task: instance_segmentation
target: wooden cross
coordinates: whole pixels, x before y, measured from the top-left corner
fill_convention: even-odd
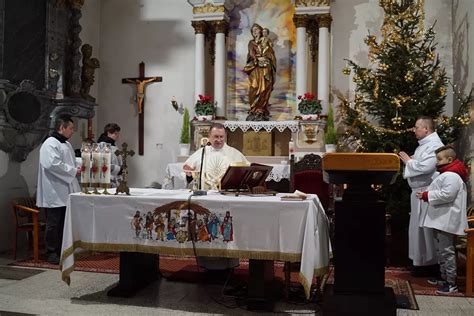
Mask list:
[[[121,83],[131,84],[135,84],[136,88],[136,95],[137,105],[139,120],[139,143],[138,148],[139,155],[143,155],[144,153],[143,137],[144,133],[144,109],[145,87],[147,84],[155,82],[161,82],[163,77],[145,77],[145,65],[143,61],[139,65],[139,78],[123,78]]]

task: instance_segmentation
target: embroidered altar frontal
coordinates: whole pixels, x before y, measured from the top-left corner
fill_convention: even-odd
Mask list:
[[[63,281],[70,282],[70,274],[74,268],[74,249],[79,248],[97,251],[124,251],[180,255],[211,256],[301,262],[300,281],[308,290],[314,275],[319,275],[327,271],[330,250],[327,218],[317,196],[311,194],[309,199],[302,201],[281,201],[279,196],[263,196],[259,197],[243,196],[228,196],[212,193],[206,196],[192,197],[189,204],[190,191],[180,190],[131,189],[131,196],[121,195],[99,195],[71,194],[68,200],[64,230],[61,261]],[[197,250],[193,251],[193,240]]]

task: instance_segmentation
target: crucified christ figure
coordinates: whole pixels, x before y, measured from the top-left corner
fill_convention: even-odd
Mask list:
[[[145,85],[151,82],[157,81],[158,77],[150,77],[152,78],[142,79],[125,79],[125,82],[130,83],[134,83],[136,86],[136,94],[137,100],[138,114],[141,114],[143,110],[143,102],[145,95]]]

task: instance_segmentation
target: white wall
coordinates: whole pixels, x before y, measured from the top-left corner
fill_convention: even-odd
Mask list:
[[[166,0],[157,1],[149,0],[103,0],[101,4],[100,45],[100,81],[99,104],[97,120],[101,129],[106,122],[116,122],[123,128],[118,143],[127,142],[136,154],[129,160],[129,185],[133,187],[144,187],[154,181],[162,182],[167,164],[176,161],[182,116],[173,109],[170,102],[172,96],[176,96],[178,103],[182,103],[192,111],[195,98],[193,97],[194,83],[194,30],[191,25],[192,8],[186,1]],[[138,66],[141,61],[145,61],[145,76],[162,76],[164,82],[147,85],[145,103],[144,156],[138,156],[138,119],[135,105],[130,103],[133,92],[133,85],[121,83],[121,78],[138,77]]]
[[[384,11],[380,8],[378,0],[345,0],[331,2],[331,14],[333,18],[332,28],[331,32],[333,44],[332,51],[332,89],[340,91],[343,94],[353,96],[353,92],[355,85],[352,81],[350,76],[343,75],[342,70],[346,63],[343,59],[349,59],[363,66],[368,66],[368,50],[364,40],[369,31],[380,39],[380,30],[383,20]],[[452,41],[451,1],[440,0],[425,1],[425,28],[429,27],[436,21],[435,31],[437,32],[436,42],[438,42],[438,51],[443,65],[446,69],[448,76],[452,77],[453,70],[452,53],[451,45]],[[448,93],[447,103],[445,110],[447,114],[452,114],[452,93]],[[339,101],[335,98],[334,104],[338,105]]]

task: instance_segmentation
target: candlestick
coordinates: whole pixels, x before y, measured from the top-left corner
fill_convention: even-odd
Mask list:
[[[85,143],[83,143],[81,147],[81,156],[82,160],[81,171],[81,184],[84,193],[88,194],[88,190],[87,189],[90,182],[91,162],[91,149],[89,144]]]
[[[104,184],[110,184],[111,170],[110,171],[111,165],[111,148],[110,144],[106,144],[106,145],[103,150],[101,158],[102,162],[101,167],[101,183]]]
[[[101,158],[101,154],[100,149],[98,144],[93,144],[92,156],[91,177],[91,184],[93,188],[94,186],[94,193],[98,195],[97,187],[101,186],[100,185],[100,178],[101,162],[102,164]]]
[[[295,150],[295,144],[293,140],[291,139],[289,143],[289,159],[291,159],[291,155],[294,154]]]

